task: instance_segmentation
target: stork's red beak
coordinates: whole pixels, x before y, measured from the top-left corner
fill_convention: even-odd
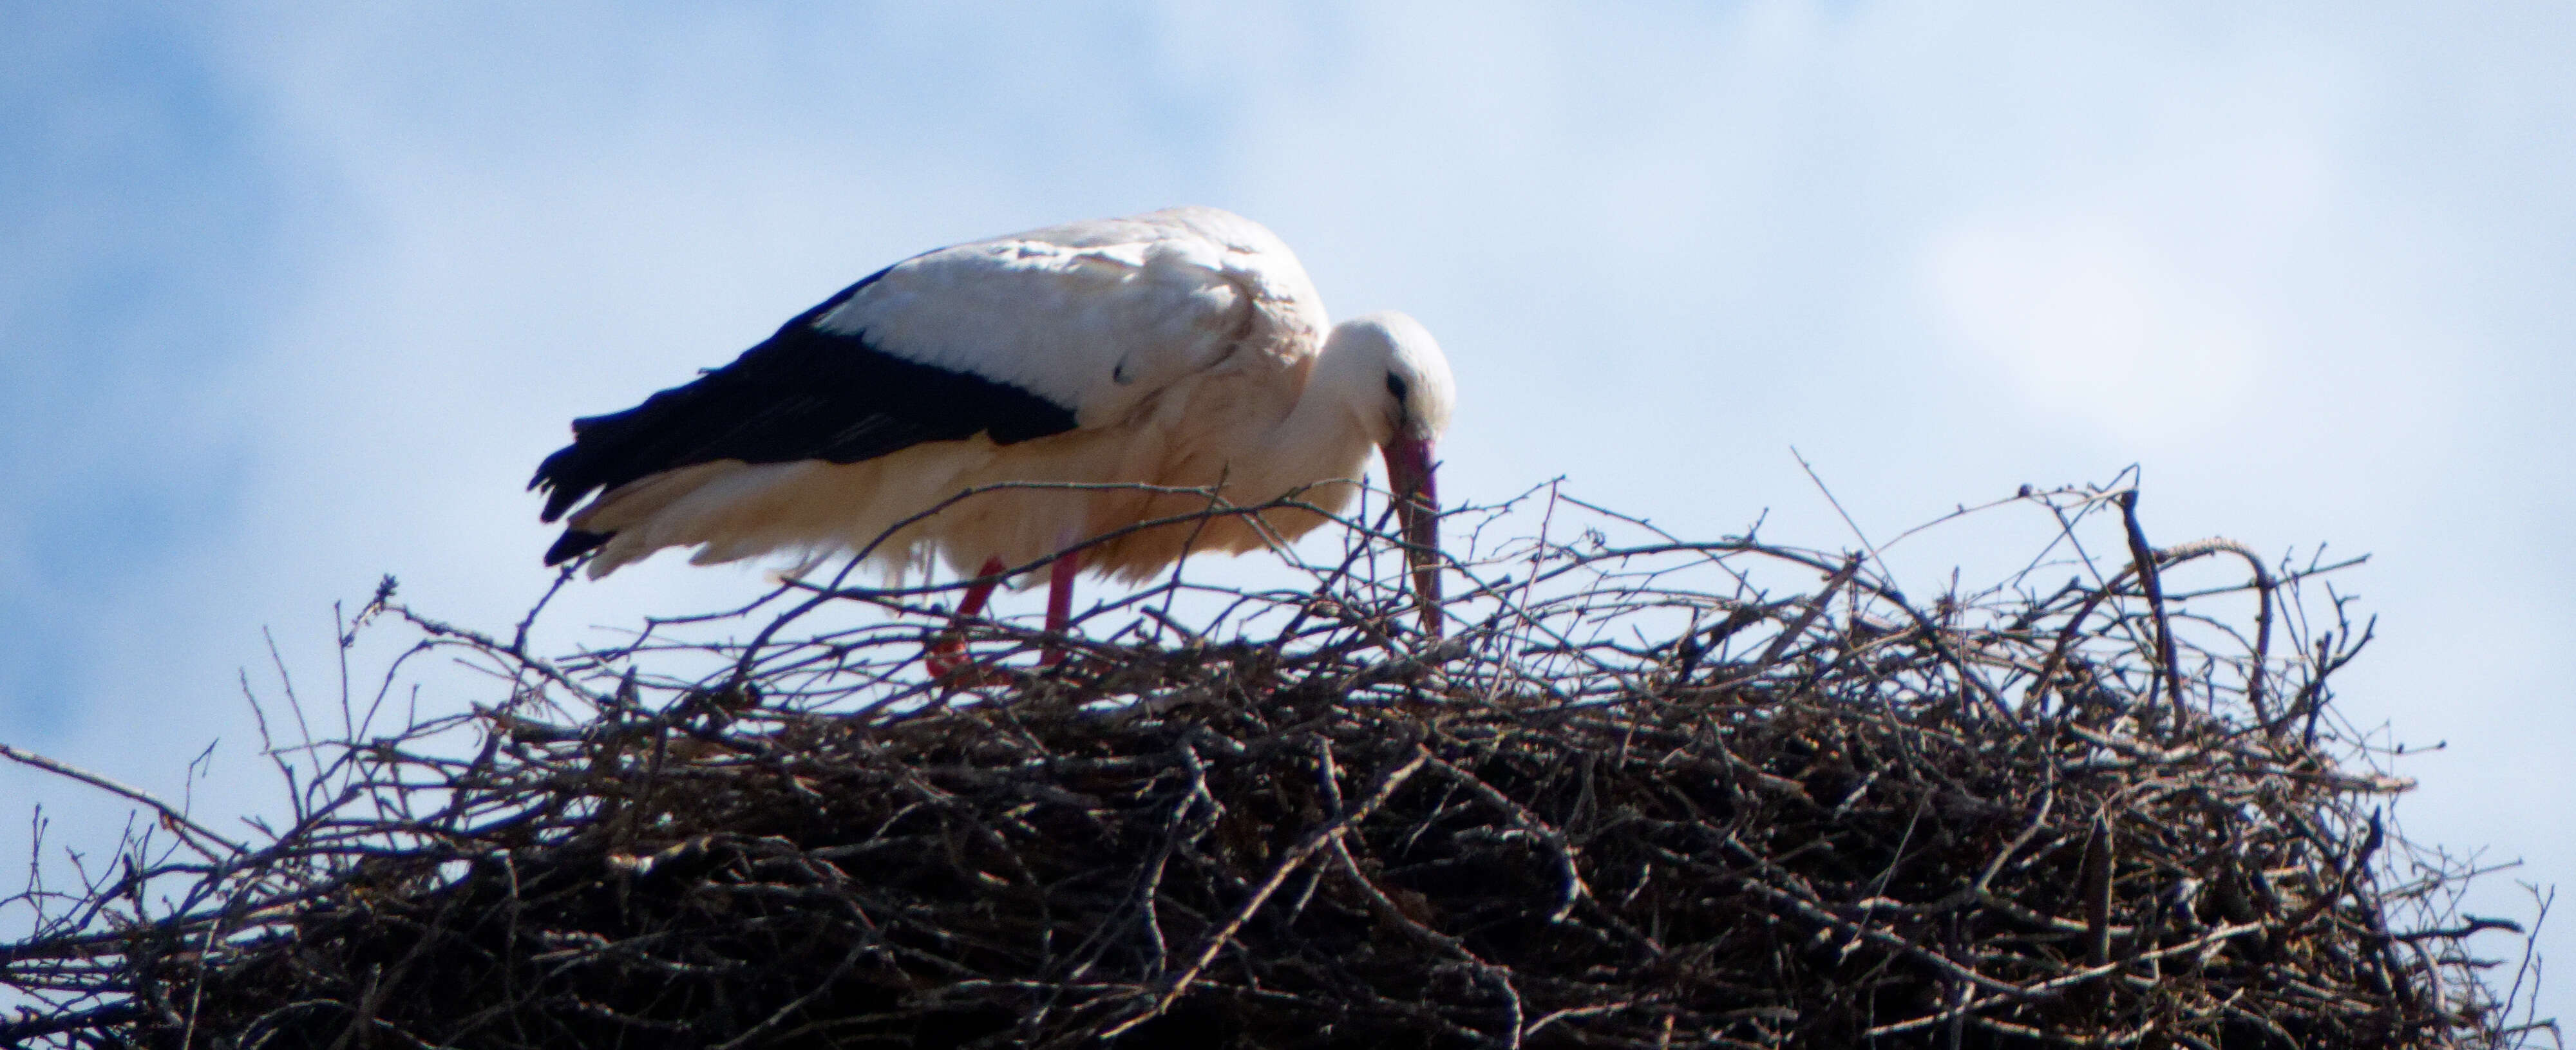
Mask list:
[[[1427,634],[1436,639],[1442,635],[1438,505],[1432,442],[1426,438],[1398,437],[1382,447],[1411,573],[1414,595]]]

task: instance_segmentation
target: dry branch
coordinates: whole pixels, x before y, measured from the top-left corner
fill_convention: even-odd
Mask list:
[[[2468,939],[2512,924],[2455,912],[2470,869],[2403,841],[2378,811],[2397,781],[2329,713],[2327,678],[2369,639],[2340,617],[2314,633],[2300,595],[2320,566],[2268,568],[2229,542],[2149,547],[2126,490],[2025,493],[2070,527],[2059,553],[1990,590],[1917,607],[1858,557],[1734,539],[1694,544],[1547,492],[1544,506],[1464,511],[1445,641],[1414,631],[1393,538],[1346,521],[1347,544],[1292,588],[1229,591],[1174,580],[1089,613],[1069,666],[962,693],[922,678],[916,657],[944,629],[931,588],[799,584],[727,615],[653,622],[617,648],[538,658],[523,621],[507,642],[409,613],[385,587],[349,633],[409,631],[412,641],[373,696],[343,695],[346,739],[273,749],[292,791],[291,820],[239,847],[152,799],[176,842],[142,831],[115,872],[9,899],[37,920],[0,954],[0,980],[34,1005],[0,1021],[0,1043],[63,1046],[1081,1046],[1901,1046],[2512,1047],[2556,1038],[2528,1015],[2534,959],[2498,994]],[[463,657],[492,676],[467,712],[364,732],[422,653]],[[2221,549],[2255,565],[2252,583],[2186,591],[2166,573]],[[989,667],[1025,663],[1038,634],[1001,619],[968,627]],[[2094,566],[2076,530],[2102,506],[2123,561]],[[2252,643],[2205,604],[2251,591],[2258,599]]]

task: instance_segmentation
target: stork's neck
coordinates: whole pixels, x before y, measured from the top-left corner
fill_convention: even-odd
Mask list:
[[[1361,478],[1378,440],[1368,422],[1375,398],[1381,396],[1370,378],[1383,369],[1329,340],[1314,362],[1307,381],[1292,411],[1271,431],[1261,455],[1254,457],[1256,470],[1243,478],[1245,494],[1274,499],[1324,481]],[[1336,505],[1348,498],[1346,493],[1329,501]]]

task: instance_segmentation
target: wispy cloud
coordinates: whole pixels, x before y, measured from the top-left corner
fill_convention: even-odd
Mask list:
[[[1296,243],[1337,310],[1409,309],[1450,346],[1468,399],[1447,453],[1457,491],[1495,497],[1563,472],[1582,490],[1702,533],[1733,529],[1770,507],[1772,529],[1832,544],[1841,533],[1783,448],[1807,450],[1866,524],[1893,528],[2021,483],[2098,478],[2143,459],[2155,527],[2174,538],[2224,530],[2269,549],[2327,539],[2380,555],[2362,580],[2390,640],[2354,677],[2353,711],[2454,749],[2415,768],[2428,787],[2407,805],[2417,833],[2530,857],[2543,880],[2576,872],[2576,848],[2490,801],[2576,794],[2560,756],[2576,731],[2542,643],[2571,629],[2569,356],[2576,274],[2576,84],[2565,14],[2336,6],[2308,11],[1952,5],[955,5],[890,7],[578,4],[233,5],[178,19],[155,7],[13,7],[0,40],[0,443],[0,550],[0,631],[39,642],[0,659],[0,733],[165,789],[210,738],[238,757],[247,729],[227,691],[274,625],[292,668],[329,667],[328,608],[394,571],[421,605],[470,622],[505,622],[546,584],[525,476],[574,415],[613,409],[721,361],[839,284],[913,251],[964,237],[1190,200],[1244,210]],[[559,631],[707,604],[757,586],[757,575],[653,564],[570,594]],[[0,792],[95,816],[98,802],[0,772]],[[1922,572],[1992,551],[1909,551]],[[251,788],[210,784],[212,808],[249,806]]]

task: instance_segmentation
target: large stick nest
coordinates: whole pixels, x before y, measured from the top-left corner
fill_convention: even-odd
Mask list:
[[[270,742],[291,789],[293,816],[240,843],[173,810],[85,884],[12,898],[38,920],[0,959],[23,1003],[0,1039],[72,1046],[1078,1046],[1965,1046],[2433,1047],[2526,1045],[2548,1026],[2512,1023],[2529,965],[2499,994],[2467,941],[2504,923],[2455,913],[2467,869],[2400,839],[2377,807],[2401,788],[2329,711],[2327,680],[2368,638],[2336,598],[2302,599],[2319,566],[2269,566],[2225,541],[2149,548],[2125,491],[2024,493],[2063,529],[2032,566],[1992,590],[1912,603],[1863,555],[1829,555],[1740,540],[1692,544],[1552,494],[1474,516],[1439,639],[1414,627],[1390,538],[1350,523],[1347,547],[1292,588],[1221,592],[1177,579],[1093,612],[1067,665],[960,690],[925,681],[916,657],[945,622],[918,589],[791,584],[759,607],[651,626],[626,644],[558,659],[409,613],[384,589],[360,620],[411,638],[377,692],[342,690],[340,739]],[[468,714],[402,719],[389,713],[429,654],[455,655],[498,677]],[[1012,621],[974,625],[981,667],[1024,667],[1036,635]],[[1489,542],[1487,529],[1538,518],[1538,536]]]

